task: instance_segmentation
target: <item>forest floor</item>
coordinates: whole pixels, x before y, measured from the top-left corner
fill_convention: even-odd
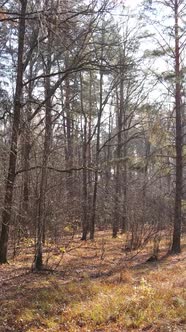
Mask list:
[[[80,242],[79,237],[61,239],[61,246],[48,243],[45,249],[45,257],[46,269],[39,273],[30,271],[33,259],[33,244],[31,240],[25,240],[17,250],[17,254],[14,259],[10,257],[9,264],[0,266],[0,332],[41,332],[45,331],[58,332],[114,332],[118,331],[175,332],[186,332],[186,239],[184,239],[182,254],[175,256],[165,256],[166,251],[163,245],[158,262],[151,263],[147,262],[152,249],[151,245],[139,252],[126,253],[122,250],[125,240],[123,235],[113,240],[109,232],[97,232],[95,241]]]

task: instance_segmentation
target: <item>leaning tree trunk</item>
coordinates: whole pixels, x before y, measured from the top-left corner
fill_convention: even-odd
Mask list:
[[[171,253],[176,254],[181,253],[181,231],[182,213],[181,209],[182,195],[182,137],[182,130],[181,107],[181,83],[180,60],[180,46],[179,39],[180,41],[178,19],[179,15],[179,5],[178,0],[175,0],[175,75],[176,79],[175,94],[175,102],[176,124],[176,177],[175,200],[175,208],[174,221],[173,240],[172,244]]]
[[[22,105],[23,80],[24,66],[23,60],[24,54],[25,25],[25,17],[27,5],[27,0],[21,0],[21,9],[19,21],[18,40],[18,56],[17,69],[16,88],[14,101],[13,120],[12,131],[11,144],[9,158],[9,162],[8,173],[6,181],[6,188],[5,192],[4,205],[2,215],[2,229],[0,239],[0,263],[7,263],[8,240],[9,232],[9,227],[11,216],[12,204],[14,184],[16,175],[16,166],[17,156],[18,140],[20,125],[20,121]]]

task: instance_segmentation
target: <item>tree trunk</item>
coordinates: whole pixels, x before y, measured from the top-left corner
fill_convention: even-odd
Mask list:
[[[119,230],[119,226],[121,218],[121,206],[120,202],[121,194],[121,168],[122,138],[122,118],[124,98],[123,97],[123,77],[121,77],[120,80],[120,85],[119,100],[117,103],[118,107],[117,118],[117,132],[118,130],[117,139],[116,159],[116,163],[115,184],[115,205],[113,223],[113,230],[112,234],[113,238],[116,238]]]
[[[101,61],[100,77],[99,88],[100,86],[99,96],[99,107],[98,114],[97,127],[96,148],[95,167],[94,185],[93,194],[92,209],[92,213],[90,223],[90,239],[92,240],[94,239],[95,227],[96,210],[97,204],[97,199],[98,179],[98,173],[99,159],[100,141],[101,121],[102,114],[103,110],[103,79],[102,60]],[[102,59],[103,59],[103,55],[104,35],[102,35],[102,40],[101,59]]]
[[[175,101],[176,123],[176,177],[175,200],[175,210],[174,221],[173,240],[172,244],[171,253],[176,254],[181,252],[181,234],[182,212],[181,208],[182,196],[182,139],[182,128],[181,105],[181,78],[180,65],[180,61],[179,28],[178,21],[179,13],[179,9],[178,0],[175,0],[175,72],[176,82]]]
[[[8,173],[6,181],[6,188],[5,192],[4,205],[2,215],[2,229],[0,239],[0,263],[7,263],[8,239],[9,231],[9,227],[11,216],[13,193],[16,171],[17,152],[19,131],[20,123],[20,119],[22,104],[23,79],[24,67],[23,59],[24,53],[25,26],[25,17],[27,5],[27,0],[21,0],[21,11],[19,20],[18,43],[18,58],[17,69],[16,88],[14,101],[13,120],[12,131],[11,144],[9,158],[9,162]]]
[[[49,26],[48,33],[48,52],[46,69],[45,88],[45,97],[46,101],[45,108],[46,106],[45,115],[45,131],[44,146],[43,157],[41,177],[40,188],[39,198],[38,205],[37,228],[37,240],[35,257],[34,266],[36,270],[41,270],[43,265],[42,252],[43,243],[45,242],[45,223],[46,225],[45,216],[45,204],[47,185],[47,168],[50,151],[52,135],[52,109],[51,98],[47,98],[50,94],[51,82],[50,84],[51,63],[52,41],[51,31]]]
[[[124,149],[123,153],[124,163],[123,180],[123,209],[121,223],[121,234],[124,234],[126,232],[127,228],[127,160],[126,162],[127,153],[126,138],[124,141]],[[124,137],[126,136],[124,131]],[[125,123],[124,124],[125,126]]]
[[[92,72],[90,71],[89,75],[90,75],[89,94],[89,110],[88,117],[87,122],[88,120],[87,136],[88,134],[87,141],[87,164],[90,169],[92,165],[92,151],[91,147],[92,129],[92,80],[93,82]],[[93,175],[92,171],[88,170],[87,172],[88,188],[88,199],[87,203],[88,207],[87,213],[88,221],[88,232],[90,229],[90,223],[92,207],[92,198],[91,194],[93,191]]]
[[[82,235],[81,240],[85,240],[87,239],[88,229],[89,228],[88,221],[88,215],[87,211],[88,205],[88,200],[87,181],[87,156],[87,116],[84,110],[83,99],[83,85],[82,76],[80,73],[81,96],[81,108],[84,118],[83,116],[84,121],[83,128],[83,195],[82,200],[83,198],[82,207],[83,212],[82,231]]]
[[[73,136],[74,132],[73,127],[73,118],[71,100],[70,102],[71,94],[70,80],[69,76],[67,76],[64,83],[64,90],[65,100],[64,104],[65,112],[65,135],[66,133],[65,142],[66,140],[65,152],[66,168],[70,170],[73,166],[74,162],[74,155]],[[74,177],[72,172],[69,172],[66,177],[66,197],[68,216],[70,223],[73,219],[73,211],[72,207],[74,202],[75,194],[75,189],[74,191],[75,184]],[[66,51],[65,62],[65,67],[68,71],[69,65],[69,56],[68,51]]]
[[[30,184],[29,186],[30,178],[30,174],[29,170],[30,166],[30,162],[31,142],[31,126],[30,119],[32,112],[32,106],[30,103],[24,113],[25,115],[25,122],[24,127],[22,131],[22,139],[23,143],[22,156],[22,166],[24,170],[22,180],[22,193],[21,206],[20,219],[20,223],[23,227],[24,234],[28,236],[28,231],[29,213],[29,198]],[[28,89],[28,100],[32,100],[33,83],[34,82],[30,81]],[[31,63],[29,68],[30,72],[29,74],[29,78],[32,79],[33,75],[33,64]]]

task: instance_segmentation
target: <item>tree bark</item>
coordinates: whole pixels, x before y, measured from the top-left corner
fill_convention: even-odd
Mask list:
[[[181,251],[181,234],[182,212],[181,206],[182,200],[182,167],[183,169],[182,160],[182,128],[181,105],[181,80],[180,61],[179,28],[179,24],[178,20],[179,14],[179,4],[178,0],[175,0],[175,8],[174,6],[175,14],[175,71],[176,82],[175,91],[175,102],[176,124],[176,177],[175,200],[175,209],[174,220],[173,239],[171,253],[175,254],[179,254]]]
[[[24,114],[25,117],[24,124],[22,131],[22,139],[23,143],[22,152],[22,166],[25,171],[23,174],[22,179],[22,191],[21,204],[20,219],[20,223],[23,228],[23,234],[28,237],[28,224],[30,220],[29,219],[29,203],[30,181],[30,175],[29,171],[30,165],[31,141],[31,124],[30,120],[29,120],[32,113],[32,104],[28,104],[28,108],[25,109]],[[29,82],[28,93],[28,100],[32,101],[33,82]],[[33,63],[30,63],[29,70],[29,77],[32,78],[33,76]]]
[[[99,159],[100,141],[101,121],[102,114],[103,108],[103,72],[101,67],[100,74],[100,90],[99,107],[97,125],[96,150],[95,165],[96,171],[95,169],[94,183],[93,194],[92,209],[92,213],[90,223],[90,239],[92,240],[94,239],[95,227],[96,210],[97,204],[97,199],[98,179],[98,173]]]
[[[16,88],[14,101],[13,120],[12,131],[11,144],[9,158],[9,162],[8,173],[6,181],[6,187],[5,192],[4,205],[2,215],[2,227],[0,239],[0,263],[7,263],[8,239],[9,231],[9,227],[11,216],[12,205],[13,193],[15,178],[17,155],[18,141],[22,103],[23,82],[24,66],[23,60],[24,54],[25,26],[25,17],[27,5],[27,0],[21,0],[21,9],[19,21],[18,40],[18,56],[17,69]]]
[[[88,177],[87,170],[87,146],[88,148],[87,141],[87,115],[84,110],[83,99],[83,79],[81,73],[80,76],[81,96],[81,111],[82,109],[84,123],[83,124],[83,151],[82,155],[83,159],[83,194],[82,201],[83,199],[82,206],[82,212],[83,216],[82,225],[82,235],[81,240],[84,241],[82,240],[86,241],[88,232],[89,225],[88,220],[88,215],[87,211],[88,207],[88,194],[87,181]]]
[[[46,106],[45,113],[45,132],[44,145],[43,156],[40,188],[38,204],[37,229],[37,240],[35,258],[34,262],[34,266],[36,270],[41,270],[43,265],[42,252],[43,243],[45,242],[45,229],[46,223],[44,214],[45,210],[45,204],[47,185],[47,168],[50,151],[52,135],[52,107],[51,98],[47,98],[50,94],[51,84],[50,80],[51,66],[52,42],[52,37],[50,28],[49,26],[48,33],[47,62],[46,67],[45,90],[45,97],[46,101],[45,108]]]
[[[121,74],[120,83],[119,100],[117,103],[118,107],[117,118],[117,132],[118,130],[117,139],[116,159],[115,188],[115,205],[113,223],[113,229],[112,234],[113,238],[116,238],[119,230],[119,226],[121,218],[121,206],[120,202],[121,192],[121,171],[122,141],[122,126],[123,106],[124,101],[123,94],[123,84],[124,84],[122,75]]]

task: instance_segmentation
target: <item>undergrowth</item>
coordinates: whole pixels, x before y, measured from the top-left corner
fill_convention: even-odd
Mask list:
[[[22,332],[42,332],[46,331],[57,332],[95,332],[100,331],[111,332],[120,331],[124,332],[129,331],[147,331],[151,332],[186,331],[186,271],[185,252],[177,258],[170,257],[160,263],[152,264],[143,264],[137,267],[121,267],[120,271],[115,271],[112,275],[96,278],[91,278],[86,271],[86,266],[84,266],[84,273],[75,277],[75,273],[72,281],[68,279],[67,275],[64,279],[59,273],[51,274],[29,274],[20,280],[15,278],[7,292],[1,300],[0,327],[1,332],[11,331]],[[92,258],[87,262],[91,267]]]

